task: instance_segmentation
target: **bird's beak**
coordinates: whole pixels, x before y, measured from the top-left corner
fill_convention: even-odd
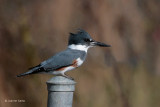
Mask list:
[[[95,46],[106,47],[110,47],[112,46],[104,43],[103,43],[95,41],[93,41],[92,43],[91,41],[91,46]]]

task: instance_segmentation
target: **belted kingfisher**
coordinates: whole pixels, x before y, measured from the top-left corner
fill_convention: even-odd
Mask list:
[[[27,75],[41,73],[45,73],[49,74],[58,75],[66,77],[70,79],[74,79],[73,78],[66,75],[65,72],[72,70],[82,65],[82,64],[85,60],[86,59],[87,51],[90,47],[98,46],[103,47],[109,47],[111,46],[94,40],[93,40],[87,32],[81,29],[76,33],[70,33],[69,41],[68,44],[68,48],[65,50],[59,53],[58,53],[50,58],[42,62],[38,65],[29,69],[29,71],[18,75],[16,76],[19,77]]]

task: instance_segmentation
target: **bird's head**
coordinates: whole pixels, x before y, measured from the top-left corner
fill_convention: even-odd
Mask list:
[[[85,31],[81,29],[81,31],[80,29],[77,33],[73,34],[75,33],[70,33],[70,35],[68,45],[69,48],[74,49],[86,51],[88,50],[88,48],[96,46],[104,47],[108,47],[112,46],[104,43],[103,43],[93,40],[89,34]]]

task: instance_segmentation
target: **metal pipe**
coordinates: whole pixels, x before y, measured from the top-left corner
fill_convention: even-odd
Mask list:
[[[72,107],[73,98],[73,94],[75,90],[75,84],[76,82],[67,78],[60,76],[56,76],[52,78],[46,82],[47,84],[48,94],[48,98],[47,107]]]

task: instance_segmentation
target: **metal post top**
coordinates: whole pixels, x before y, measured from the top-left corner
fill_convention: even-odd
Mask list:
[[[57,76],[53,77],[49,80],[45,83],[47,83],[48,95],[48,100],[47,107],[72,107],[73,95],[73,94],[75,90],[75,83],[76,83],[75,81],[62,76]]]
[[[75,84],[76,82],[70,79],[66,78],[62,76],[56,76],[52,78],[46,82],[47,84],[48,91],[53,92],[73,92],[75,89]]]
[[[50,84],[62,85],[61,84],[63,85],[64,84],[68,85],[66,84],[75,84],[76,82],[75,81],[62,76],[56,76],[52,78],[45,83]]]

